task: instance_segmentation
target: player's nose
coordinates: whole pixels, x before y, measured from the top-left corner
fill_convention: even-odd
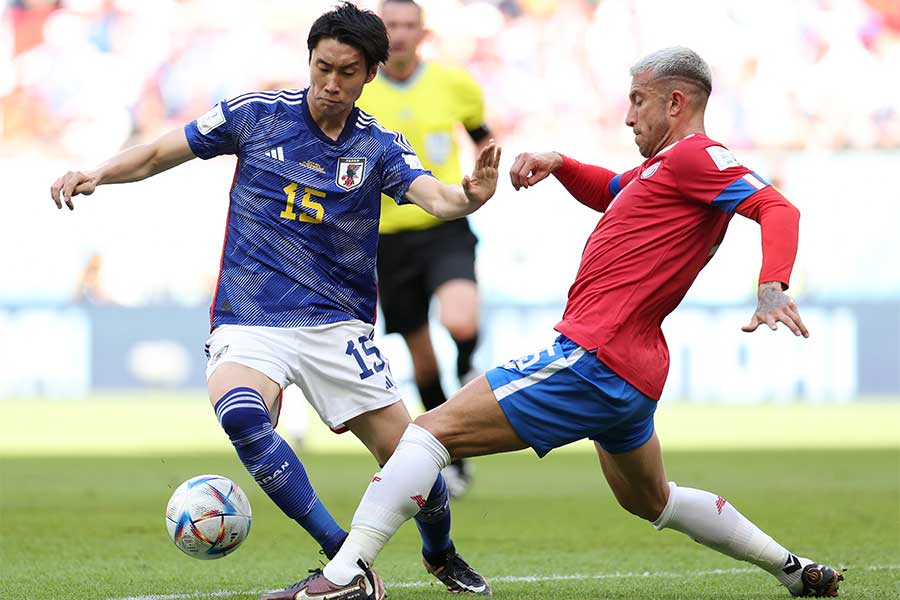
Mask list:
[[[637,116],[637,111],[635,107],[633,102],[631,102],[626,113],[625,122],[628,127],[634,127],[636,124],[638,119]]]
[[[325,84],[323,88],[327,93],[332,94],[336,94],[340,92],[339,78],[336,73],[332,73],[325,79]]]

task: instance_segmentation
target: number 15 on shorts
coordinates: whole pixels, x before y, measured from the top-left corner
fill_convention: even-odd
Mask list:
[[[378,349],[370,338],[366,336],[361,336],[354,340],[348,340],[345,354],[353,357],[360,368],[359,376],[361,380],[365,380],[375,374],[383,371],[386,365],[386,361],[382,357]],[[367,362],[367,358],[372,358],[371,365]]]

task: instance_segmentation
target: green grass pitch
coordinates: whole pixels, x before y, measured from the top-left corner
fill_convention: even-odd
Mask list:
[[[252,482],[235,457],[228,453],[184,454],[158,452],[147,456],[78,456],[2,457],[2,491],[0,565],[0,599],[108,599],[173,600],[201,598],[253,599],[261,592],[288,584],[317,565],[317,548],[297,525],[285,518]],[[707,550],[674,531],[659,532],[619,509],[602,479],[596,459],[587,452],[562,452],[540,461],[527,453],[477,459],[476,483],[468,497],[454,504],[454,538],[463,555],[492,581],[499,599],[676,599],[785,598],[789,595],[765,573]],[[882,450],[668,452],[667,461],[670,479],[718,492],[795,552],[849,568],[842,596],[861,599],[900,598],[898,542],[898,451]],[[168,540],[162,511],[170,493],[181,480],[207,471],[233,477],[250,495],[254,521],[249,539],[232,555],[216,561],[196,561],[181,554]],[[365,454],[303,454],[317,490],[340,521],[347,524],[374,468]],[[421,567],[415,527],[407,523],[378,560],[377,567],[387,582],[391,600],[446,598],[446,592],[432,583]]]

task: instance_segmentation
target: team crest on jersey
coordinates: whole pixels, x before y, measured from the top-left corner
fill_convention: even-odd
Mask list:
[[[640,178],[642,179],[646,179],[652,176],[659,168],[661,164],[661,161],[657,161],[657,162],[647,168],[641,173]]]
[[[366,158],[339,158],[338,163],[336,177],[336,182],[339,187],[346,190],[351,190],[360,186],[364,178],[366,161]]]

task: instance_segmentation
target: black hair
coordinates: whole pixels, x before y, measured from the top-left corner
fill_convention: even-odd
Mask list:
[[[345,1],[334,9],[321,15],[313,24],[310,30],[307,42],[311,60],[312,51],[322,39],[334,39],[340,43],[349,45],[360,51],[365,60],[367,70],[386,61],[389,54],[389,42],[383,20],[371,11],[361,9],[349,1]]]

